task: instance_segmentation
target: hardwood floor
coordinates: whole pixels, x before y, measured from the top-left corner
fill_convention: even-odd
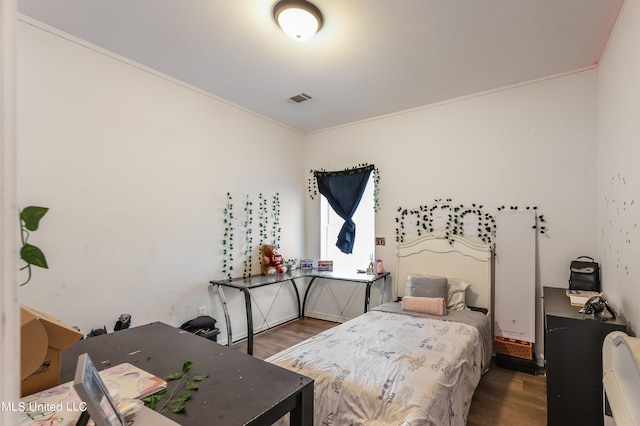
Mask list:
[[[516,426],[523,425],[546,425],[546,379],[544,375],[533,375],[504,369],[493,366],[482,378],[475,392],[469,414],[467,425],[471,426],[500,425]],[[287,323],[256,335],[254,341],[254,356],[264,359],[313,335],[337,325],[336,323],[308,318]],[[242,351],[246,351],[246,340],[233,346]]]

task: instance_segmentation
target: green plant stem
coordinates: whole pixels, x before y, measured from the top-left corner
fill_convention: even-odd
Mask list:
[[[161,408],[156,411],[160,412],[163,411],[166,407],[173,399],[174,394],[176,391],[180,386],[180,384],[184,378],[187,374],[184,374],[179,380],[172,390],[169,396],[165,401]]]

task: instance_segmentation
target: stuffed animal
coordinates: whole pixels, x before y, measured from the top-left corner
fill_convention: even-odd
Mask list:
[[[266,275],[281,274],[286,272],[287,268],[284,264],[283,256],[278,253],[278,248],[274,245],[264,245],[261,247],[262,257],[262,273]]]

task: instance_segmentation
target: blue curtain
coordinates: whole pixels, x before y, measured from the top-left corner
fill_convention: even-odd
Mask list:
[[[319,193],[326,197],[329,204],[338,215],[345,221],[338,235],[336,245],[343,253],[350,254],[352,253],[355,240],[356,226],[352,218],[360,202],[371,172],[375,168],[371,164],[370,166],[334,172],[315,171],[314,175],[317,181]]]

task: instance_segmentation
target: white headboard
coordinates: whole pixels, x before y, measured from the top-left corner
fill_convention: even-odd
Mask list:
[[[447,239],[438,237],[433,234],[428,234],[407,242],[398,243],[396,253],[397,262],[396,267],[396,297],[404,295],[406,285],[407,275],[414,274],[432,275],[463,279],[473,284],[467,291],[466,296],[467,305],[486,308],[493,313],[492,268],[493,260],[490,246],[481,242],[472,241],[461,237],[451,236]]]

